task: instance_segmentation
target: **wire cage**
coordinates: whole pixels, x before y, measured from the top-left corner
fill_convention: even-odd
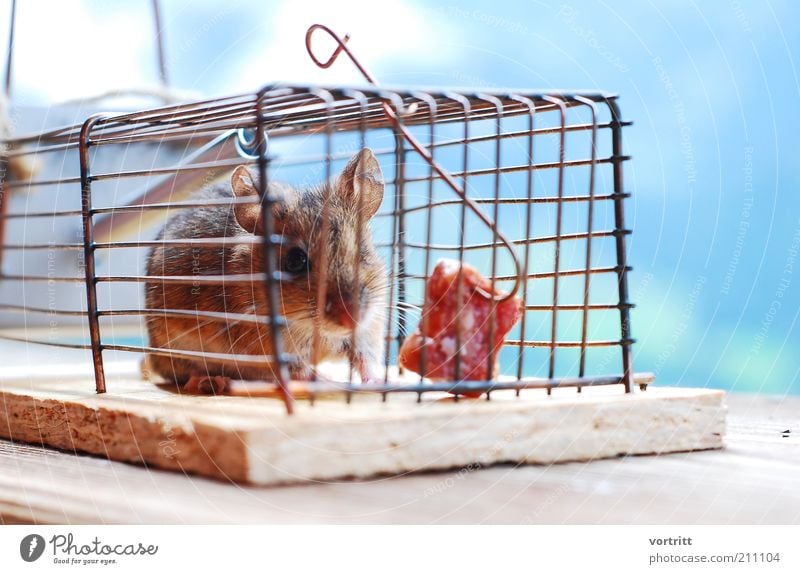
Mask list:
[[[40,284],[77,284],[82,292],[80,308],[38,307],[7,298],[0,302],[1,311],[78,320],[85,328],[83,340],[39,340],[5,331],[2,338],[92,351],[97,392],[105,391],[104,353],[142,353],[174,362],[227,365],[244,378],[269,378],[292,410],[291,384],[306,362],[305,390],[312,399],[321,389],[343,393],[423,393],[446,390],[456,395],[537,388],[620,385],[629,393],[634,386],[627,266],[623,175],[622,122],[616,96],[602,93],[419,90],[275,85],[253,93],[131,113],[94,115],[78,125],[11,140],[9,156],[62,157],[62,168],[55,178],[19,183],[4,181],[2,254],[23,250],[32,258],[69,250],[80,258],[74,274],[4,270],[2,281],[25,289]],[[434,382],[393,368],[405,336],[425,317],[425,287],[440,257],[474,265],[500,292],[521,297],[525,311],[502,345],[496,370],[490,365],[487,380]],[[332,293],[374,297],[380,330],[360,330],[361,304],[354,304],[354,328],[338,337],[350,368],[317,378],[329,334],[323,321]],[[354,220],[342,220],[336,206],[336,183],[365,148],[378,163],[383,179],[381,209],[364,209],[364,193],[347,199],[357,203]],[[286,271],[286,256],[299,243],[284,221],[294,217],[291,203],[314,196],[317,219],[308,223],[315,254],[305,253],[306,275]],[[81,223],[76,241],[33,243],[12,229],[14,225],[40,226],[63,217]],[[55,188],[62,199],[47,211],[9,210],[8,194],[22,187],[43,194]],[[257,210],[256,228],[235,234],[210,232],[209,221],[222,217],[227,227],[240,209]],[[229,189],[233,169],[252,183],[253,195],[196,193],[213,186]],[[126,157],[134,163],[142,144],[152,150],[150,166],[103,168],[103,157]],[[172,339],[195,340],[184,346],[153,341],[153,322],[174,330]],[[249,268],[206,264],[208,255],[224,262],[243,249],[250,253]],[[365,378],[358,349],[368,349],[381,368]],[[221,297],[223,306],[202,307],[191,294],[192,290]],[[222,333],[223,346],[204,345],[201,325]],[[116,335],[120,324],[138,324],[139,339]],[[287,310],[290,299],[303,296],[307,314]],[[193,232],[176,236],[167,231],[179,220]],[[364,273],[382,273],[371,294]],[[305,321],[307,337],[296,339],[298,322]],[[246,305],[235,302],[238,289],[248,295]],[[351,284],[330,287],[343,277],[345,268]],[[184,160],[175,163],[173,154],[159,153],[179,149]],[[157,270],[152,263],[157,249],[163,255]],[[271,377],[247,375],[252,366]],[[121,192],[122,181],[140,193]],[[150,289],[159,289],[160,304],[155,304]],[[234,335],[255,345],[235,344]]]

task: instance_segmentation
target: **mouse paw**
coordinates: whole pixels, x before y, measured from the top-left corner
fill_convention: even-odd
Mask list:
[[[192,375],[182,389],[187,393],[195,394],[214,395],[224,394],[228,388],[231,379],[227,377],[221,376]]]
[[[362,384],[373,384],[384,383],[385,381],[384,377],[380,374],[380,368],[376,365],[361,358],[362,359],[356,359],[355,364],[356,369],[360,377]]]
[[[366,371],[359,371],[360,380],[361,384],[369,385],[376,384],[382,384],[385,382],[384,378],[374,371],[370,370]]]

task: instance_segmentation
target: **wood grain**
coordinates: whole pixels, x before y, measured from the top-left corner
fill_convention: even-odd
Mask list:
[[[50,379],[0,382],[0,437],[100,455],[115,460],[143,463],[155,467],[261,485],[403,474],[408,472],[504,462],[547,463],[595,459],[626,454],[647,454],[721,447],[724,430],[723,392],[700,389],[658,389],[625,395],[620,387],[587,388],[579,395],[572,389],[557,389],[551,397],[541,390],[525,391],[517,398],[513,391],[497,391],[491,400],[453,400],[448,395],[428,396],[418,405],[412,396],[394,396],[384,404],[378,395],[357,394],[349,405],[340,397],[300,403],[294,416],[287,416],[280,401],[267,398],[190,396],[178,394],[173,388],[132,380],[113,381],[108,393],[97,395],[70,382]]]
[[[32,446],[0,440],[0,515],[5,522],[82,523],[363,523],[644,524],[800,524],[800,398],[775,398],[728,394],[728,433],[725,450],[627,457],[592,462],[526,466],[504,465],[358,481],[264,488],[246,486]],[[792,430],[785,439],[783,430]]]

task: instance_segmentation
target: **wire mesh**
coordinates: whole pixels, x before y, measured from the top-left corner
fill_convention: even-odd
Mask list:
[[[79,124],[13,139],[7,157],[60,158],[64,167],[57,177],[4,182],[2,253],[25,252],[27,258],[50,258],[54,252],[75,252],[80,258],[78,273],[15,271],[4,265],[2,283],[19,283],[21,289],[64,283],[84,286],[82,306],[69,308],[0,301],[2,312],[80,319],[88,334],[80,341],[22,339],[32,343],[91,350],[98,393],[106,389],[103,354],[109,351],[141,353],[227,377],[276,381],[289,410],[293,407],[289,380],[306,378],[309,395],[334,389],[349,397],[356,392],[421,394],[448,389],[455,394],[509,390],[619,384],[629,391],[634,387],[628,293],[624,204],[622,122],[615,96],[599,93],[531,93],[278,86],[253,93],[129,113],[96,115]],[[487,381],[462,381],[456,352],[456,382],[433,383],[393,367],[407,331],[425,320],[425,288],[435,262],[444,257],[475,266],[499,289],[522,297],[525,311],[503,345],[497,365],[489,357]],[[364,194],[356,196],[355,220],[337,220],[336,183],[352,158],[368,147],[384,177],[382,206],[372,218]],[[286,256],[299,242],[275,214],[297,198],[320,198],[304,247],[315,246],[308,274],[287,272]],[[45,225],[63,217],[80,220],[80,234],[74,241],[28,242],[12,225]],[[214,217],[230,217],[252,207],[261,214],[257,232],[213,234],[202,226]],[[242,166],[248,170],[257,193],[248,197],[196,193],[215,184],[230,188],[230,171]],[[9,195],[52,192],[64,199],[51,210],[8,209]],[[331,290],[349,301],[353,329],[332,332],[325,310],[332,305]],[[321,376],[318,368],[334,339],[348,365],[346,374]],[[424,143],[435,165],[423,158],[387,118],[387,104],[417,140]],[[192,234],[172,238],[168,228],[180,217],[197,220]],[[113,325],[136,324],[141,335],[138,341],[119,341]],[[153,340],[154,324],[175,331],[184,346]],[[136,149],[156,145],[151,165],[136,165]],[[371,288],[364,277],[379,267],[370,259],[373,249],[385,276]],[[152,263],[155,251],[174,256],[154,274]],[[231,271],[230,260],[248,253],[250,268]],[[224,305],[205,305],[192,290],[221,297]],[[160,159],[160,149],[180,150],[182,162]],[[305,312],[287,311],[287,302],[304,296]],[[101,157],[125,157],[127,162],[107,170]],[[135,182],[136,194],[118,192],[121,181]],[[380,334],[361,326],[380,318]],[[143,294],[160,289],[157,306]],[[20,336],[6,328],[0,338],[19,340]],[[495,321],[485,325],[492,348]],[[457,183],[463,197],[453,192],[447,178]],[[456,349],[467,335],[458,328]],[[218,263],[203,267],[209,252]],[[350,284],[330,286],[347,275]],[[373,306],[361,304],[364,290]]]

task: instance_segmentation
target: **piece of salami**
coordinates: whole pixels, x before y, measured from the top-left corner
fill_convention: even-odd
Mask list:
[[[523,313],[522,301],[518,296],[495,302],[493,344],[490,350],[490,321],[492,298],[502,296],[503,292],[492,288],[491,281],[485,278],[471,265],[452,260],[444,259],[438,261],[427,283],[423,317],[417,330],[405,339],[399,353],[399,365],[433,380],[456,381],[456,356],[460,355],[458,380],[473,381],[487,380],[489,376],[489,356],[493,364],[492,375],[497,376],[497,357],[507,334]],[[462,298],[463,305],[459,321],[458,281],[460,267],[463,280]],[[459,322],[461,327],[459,351],[458,346]],[[424,367],[421,358],[425,348]]]

